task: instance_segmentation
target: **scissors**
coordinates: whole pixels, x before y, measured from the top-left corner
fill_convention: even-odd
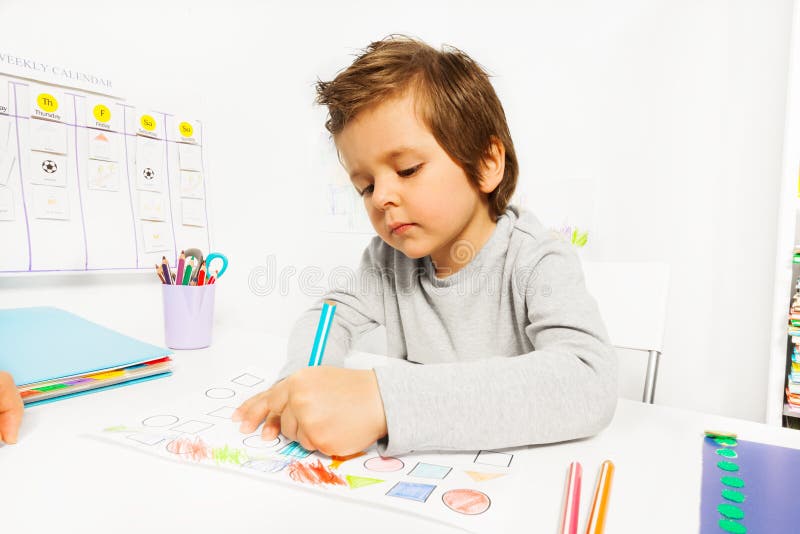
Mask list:
[[[210,265],[213,260],[218,259],[222,262],[222,266],[218,273],[215,275],[217,280],[224,274],[228,266],[228,259],[224,254],[213,252],[204,258],[202,251],[197,248],[189,248],[184,251],[186,257],[193,256],[198,262],[197,266],[202,265],[205,258],[206,272],[211,273]]]

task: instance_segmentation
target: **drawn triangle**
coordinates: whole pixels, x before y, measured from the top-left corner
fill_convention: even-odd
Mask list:
[[[94,140],[97,141],[105,142],[109,142],[109,139],[102,133],[100,133],[94,137]]]
[[[486,473],[471,471],[465,471],[465,473],[469,475],[472,479],[478,482],[489,480],[501,477],[506,475],[503,473]]]
[[[351,475],[347,475],[346,479],[351,489],[356,489],[367,486],[379,483],[384,482],[384,480],[380,479],[365,477],[355,476]]]

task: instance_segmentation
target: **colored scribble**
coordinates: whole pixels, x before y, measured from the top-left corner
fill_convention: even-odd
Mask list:
[[[344,456],[339,456],[335,455],[331,456],[332,463],[327,466],[331,469],[338,469],[342,463],[355,458],[365,455],[365,452],[361,451],[363,452],[358,452],[350,455]]]
[[[211,458],[218,464],[229,464],[240,465],[248,461],[247,455],[243,450],[232,448],[227,445],[220,448],[213,448],[211,451]]]
[[[104,428],[103,431],[106,432],[121,432],[126,431],[133,430],[123,425],[119,425],[117,426],[113,426]]]
[[[167,450],[174,454],[184,456],[195,461],[201,461],[211,457],[211,448],[199,437],[193,440],[189,438],[181,438],[171,441],[167,446]]]
[[[294,481],[302,483],[308,483],[314,485],[338,485],[345,486],[347,485],[343,479],[323,465],[319,459],[315,462],[306,464],[296,461],[292,462],[289,466],[289,475]]]

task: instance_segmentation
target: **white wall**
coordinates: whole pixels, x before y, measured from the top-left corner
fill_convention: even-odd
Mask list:
[[[629,0],[550,2],[546,1],[438,2],[411,0],[382,7],[376,2],[264,2],[140,1],[128,3],[3,0],[0,4],[0,47],[5,52],[95,71],[114,79],[131,103],[196,115],[206,123],[213,237],[217,248],[231,256],[232,266],[218,289],[218,319],[286,333],[293,319],[313,298],[299,290],[296,274],[287,292],[258,296],[248,287],[248,275],[273,255],[278,269],[354,265],[367,236],[322,233],[325,175],[335,172],[322,124],[325,112],[312,105],[315,78],[330,79],[359,48],[389,33],[409,33],[435,44],[448,43],[461,47],[489,69],[505,106],[521,164],[520,200],[548,215],[568,192],[591,226],[590,246],[582,253],[590,259],[666,261],[672,265],[673,279],[665,347],[656,402],[758,420],[763,418],[773,267],[775,226],[792,2]],[[159,289],[149,277],[87,278],[0,278],[0,306],[53,303],[108,322],[126,323],[147,338],[158,340]],[[638,398],[639,382],[624,389]],[[626,365],[637,363],[624,353]]]

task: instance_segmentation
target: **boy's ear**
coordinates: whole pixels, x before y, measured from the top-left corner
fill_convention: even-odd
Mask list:
[[[489,147],[482,161],[479,189],[482,193],[488,194],[494,191],[498,186],[504,177],[505,165],[505,149],[500,139],[492,136]]]

